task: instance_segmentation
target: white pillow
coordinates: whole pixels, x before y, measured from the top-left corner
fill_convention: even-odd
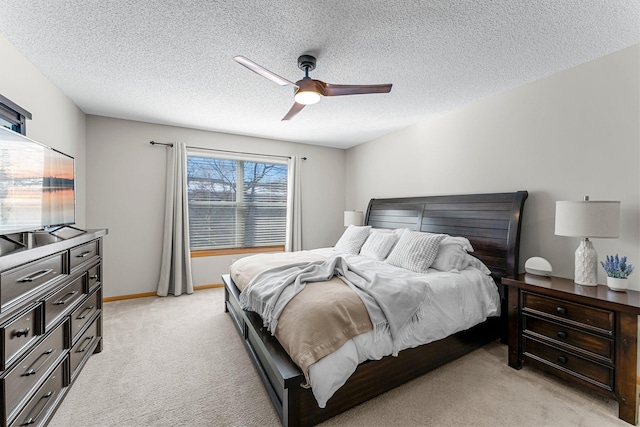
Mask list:
[[[490,270],[482,261],[475,257],[471,255],[467,254],[466,256],[468,264],[468,265],[477,269],[487,275],[491,275],[491,271]]]
[[[370,226],[359,226],[349,225],[334,247],[335,250],[345,253],[354,254],[358,254],[361,248],[369,236],[371,228]]]
[[[467,257],[467,252],[460,245],[454,244],[447,244],[445,245],[441,243],[439,247],[437,256],[430,267],[444,272],[457,271],[463,271],[469,264]]]
[[[459,245],[468,252],[473,252],[474,250],[470,242],[467,238],[459,236],[451,236],[447,235],[443,240],[440,245],[451,244],[457,244]]]
[[[395,233],[388,231],[383,231],[373,230],[360,250],[360,255],[377,260],[384,260],[387,256],[398,239],[398,237]]]
[[[426,273],[436,257],[440,243],[447,235],[441,234],[425,233],[407,230],[402,233],[399,240],[394,247],[386,261],[392,265],[400,267],[419,273]]]
[[[473,252],[473,248],[470,243],[469,240],[463,237],[446,236],[441,242],[438,251],[438,253],[431,267],[440,271],[446,272],[453,271],[461,271],[467,268],[469,264],[467,257],[467,252]]]
[[[406,231],[411,231],[407,228],[399,228],[391,230],[390,231],[395,234],[399,237]]]

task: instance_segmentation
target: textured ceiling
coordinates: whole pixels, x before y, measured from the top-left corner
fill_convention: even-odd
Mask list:
[[[0,7],[0,32],[87,114],[91,114],[329,146],[347,148],[487,96],[532,81],[640,42],[640,2],[636,0],[477,0],[329,0],[243,0],[221,1],[191,0],[154,1],[54,0],[46,1],[2,0]],[[392,93],[325,98],[306,108],[291,121],[280,121],[293,103],[292,87],[281,87],[234,62],[231,57],[241,54],[293,82],[304,76],[297,66],[297,57],[304,53],[316,55],[318,62],[310,77],[334,84],[366,84],[393,83]]]

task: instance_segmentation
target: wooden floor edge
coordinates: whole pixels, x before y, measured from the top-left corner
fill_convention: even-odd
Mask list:
[[[103,302],[111,302],[131,299],[151,297],[158,296],[156,292],[145,292],[147,293],[130,294],[126,295],[105,297],[103,298]],[[216,284],[210,284],[206,285],[194,286],[194,291],[223,287],[223,283],[218,283]]]

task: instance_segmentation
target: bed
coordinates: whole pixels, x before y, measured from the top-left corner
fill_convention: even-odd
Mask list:
[[[257,371],[284,426],[314,425],[460,357],[498,338],[504,339],[506,332],[506,305],[502,304],[501,316],[491,317],[477,325],[434,342],[400,351],[397,357],[387,357],[362,363],[327,403],[326,408],[320,408],[310,389],[301,387],[307,381],[302,371],[291,359],[274,336],[263,327],[263,322],[259,315],[241,308],[239,290],[229,275],[224,275],[225,297],[225,311],[229,312]],[[390,229],[406,228],[417,231],[468,237],[475,250],[472,254],[491,269],[491,275],[500,288],[500,278],[518,274],[520,230],[524,203],[528,195],[525,190],[511,193],[504,193],[384,199],[371,199],[365,217],[365,224],[375,228]],[[499,294],[504,298],[504,291],[499,288]]]

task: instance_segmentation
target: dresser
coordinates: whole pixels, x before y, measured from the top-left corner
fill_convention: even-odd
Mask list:
[[[522,274],[514,278],[502,278],[508,294],[508,365],[518,370],[526,363],[551,373],[563,379],[583,386],[619,401],[619,418],[631,424],[637,424],[638,410],[637,371],[638,319],[640,312],[640,293],[635,291],[616,292],[603,285],[593,286],[578,285],[569,279]]]
[[[0,361],[1,403],[1,426],[41,426],[47,423],[91,355],[102,350],[102,269],[103,237],[107,234],[107,230],[92,230],[87,232],[71,231],[71,237],[62,237],[46,233],[30,233],[24,237],[25,247],[13,250],[0,256],[0,345],[2,352]]]

